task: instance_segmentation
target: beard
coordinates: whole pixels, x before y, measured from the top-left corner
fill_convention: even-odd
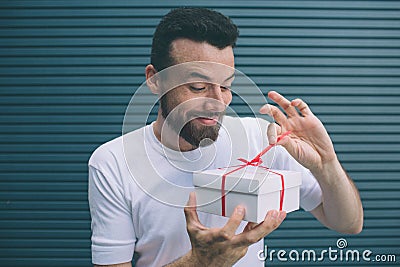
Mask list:
[[[175,107],[171,103],[168,98],[168,93],[163,95],[160,99],[160,104],[162,115],[164,119],[169,118],[166,121],[171,128],[181,137],[195,148],[202,146],[206,146],[212,143],[217,140],[222,121],[225,111],[221,112],[199,111],[188,111],[185,116],[181,115],[179,111],[175,110],[172,114],[171,112]],[[200,117],[206,118],[210,118],[217,117],[219,121],[214,125],[203,125],[199,123],[195,123],[195,119]]]

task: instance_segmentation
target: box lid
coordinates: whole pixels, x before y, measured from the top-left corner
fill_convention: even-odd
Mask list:
[[[225,192],[231,191],[257,195],[281,190],[282,188],[281,176],[277,174],[283,174],[285,189],[301,185],[301,172],[282,170],[271,170],[260,167],[248,166],[227,175],[225,181]],[[235,167],[228,167],[230,168],[207,170],[200,172],[195,172],[193,175],[193,184],[197,187],[205,187],[207,188],[221,190],[221,184],[223,175],[235,169]]]

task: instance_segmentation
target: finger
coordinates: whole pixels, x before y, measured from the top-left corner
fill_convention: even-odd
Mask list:
[[[221,230],[220,232],[220,236],[224,239],[230,239],[234,236],[236,231],[244,217],[245,213],[245,209],[244,207],[239,205],[235,209],[233,213],[226,224]]]
[[[294,100],[291,103],[292,106],[297,108],[299,111],[303,116],[312,115],[312,113],[308,105],[301,99],[298,98]]]
[[[197,228],[203,228],[198,217],[197,211],[196,208],[196,199],[195,192],[191,192],[189,196],[189,199],[185,208],[184,209],[185,216],[187,225],[189,231],[189,226],[193,226]]]
[[[286,216],[286,212],[282,211],[283,212],[279,212],[275,210],[270,210],[267,214],[263,222],[254,227],[250,232],[240,234],[239,236],[243,234],[242,240],[238,243],[249,245],[255,243],[259,241],[276,229],[279,226]]]
[[[271,115],[271,113],[270,106],[272,105],[266,104],[262,106],[259,110],[260,113],[262,114],[266,114]]]
[[[265,109],[261,109],[260,112],[263,111],[268,111],[268,115],[270,115],[278,124],[282,126],[286,124],[288,119],[284,113],[277,107],[269,104],[267,104]]]
[[[275,210],[270,210],[267,214],[264,221],[255,227],[251,230],[246,232],[242,232],[242,233],[236,236],[235,244],[238,246],[246,246],[250,245],[259,241],[276,229],[282,222],[286,216],[286,212],[283,211],[279,212]]]
[[[298,112],[296,110],[291,104],[291,102],[280,94],[274,91],[270,91],[269,93],[268,91],[268,97],[274,101],[276,103],[285,111],[288,116],[288,117],[292,117],[299,116]]]
[[[267,136],[269,144],[275,144],[277,141],[277,137],[280,133],[281,135],[281,127],[274,123],[270,123],[267,128]]]
[[[243,231],[244,232],[250,231],[251,230],[255,228],[258,224],[253,222],[248,222],[245,227]]]
[[[289,135],[291,134],[291,131],[283,132],[282,134],[282,130],[280,136],[277,137],[277,141],[276,143],[277,145],[281,145],[286,147],[286,145],[290,143],[291,139]]]

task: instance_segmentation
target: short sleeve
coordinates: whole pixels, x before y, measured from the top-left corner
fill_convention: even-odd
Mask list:
[[[302,184],[300,190],[300,207],[307,211],[310,211],[316,208],[322,201],[322,192],[319,183],[309,170],[300,164],[281,146],[276,146],[276,157],[272,168],[279,169],[297,171],[302,172]]]
[[[304,169],[302,172],[302,185],[300,191],[300,206],[306,211],[311,211],[317,207],[318,205],[322,203],[322,192],[319,184],[315,178],[308,169],[307,169],[302,166],[300,166]]]
[[[93,264],[106,265],[128,262],[132,261],[135,244],[136,239],[132,220],[131,211],[125,200],[120,188],[111,175],[107,175],[103,172],[89,165],[89,203],[92,222],[91,224],[92,234],[92,260]]]

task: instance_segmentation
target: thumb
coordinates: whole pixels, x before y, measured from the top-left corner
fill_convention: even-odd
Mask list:
[[[190,208],[192,208],[196,209],[197,200],[196,202],[196,196],[195,192],[190,192],[188,201],[186,206]]]
[[[297,158],[299,148],[297,143],[295,139],[288,136],[293,132],[290,131],[282,132],[283,129],[281,127],[278,131],[282,133],[276,138],[276,145],[280,145],[286,149],[290,155],[294,157],[295,158]],[[270,130],[271,129],[267,129],[271,132],[275,131],[273,129],[274,127],[278,127],[280,126],[275,126]]]
[[[186,206],[185,205],[184,211],[186,219],[187,224],[191,223],[189,222],[194,222],[199,223],[199,219],[197,214],[196,205],[196,197],[195,192],[191,192],[189,196],[189,199]]]
[[[288,136],[283,136],[279,141],[278,139],[277,145],[280,145],[285,148],[285,149],[291,156],[297,160],[298,160],[299,150],[299,145],[295,139]]]

